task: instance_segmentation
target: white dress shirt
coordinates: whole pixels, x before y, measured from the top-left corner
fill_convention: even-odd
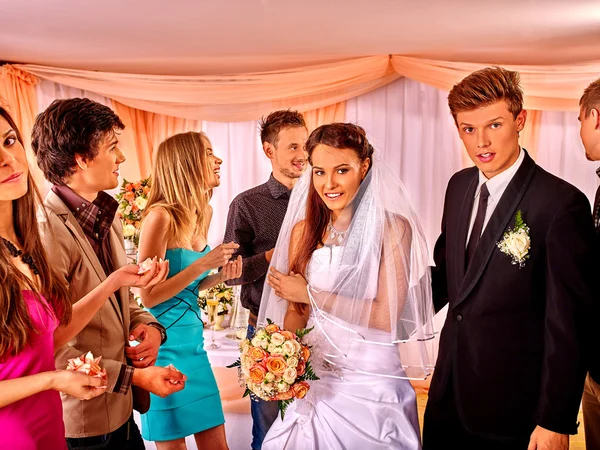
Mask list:
[[[482,235],[488,223],[488,222],[508,185],[524,161],[525,153],[522,148],[520,150],[519,157],[512,166],[499,174],[489,179],[479,170],[479,183],[476,191],[467,239],[465,245],[465,249],[468,244],[477,213],[481,187],[485,182],[489,192],[489,196],[487,206],[486,213],[482,229]]]

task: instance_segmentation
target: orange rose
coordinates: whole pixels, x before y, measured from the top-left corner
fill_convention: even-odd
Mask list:
[[[276,400],[288,400],[292,398],[293,398],[294,394],[291,388],[288,391],[277,394],[274,398]]]
[[[144,189],[143,190],[144,194],[148,194],[150,192],[150,188],[146,186],[142,188]]]
[[[129,202],[133,202],[135,198],[135,194],[132,192],[127,192],[124,196],[125,200],[127,200]]]
[[[303,346],[301,351],[301,355],[305,362],[308,361],[309,358],[311,353],[310,352],[309,348],[307,346]]]
[[[292,386],[290,390],[293,391],[293,394],[295,398],[301,399],[305,397],[307,393],[310,388],[308,383],[304,382],[297,382]]]
[[[267,370],[277,376],[282,376],[287,366],[285,359],[281,356],[271,356],[266,358],[264,362],[265,362]]]
[[[133,185],[131,183],[127,183],[129,184],[126,184],[125,188],[126,192],[127,190],[128,192],[133,190]]]
[[[141,189],[142,186],[140,182],[137,182],[133,183],[133,188],[137,190],[137,189]]]
[[[267,372],[265,368],[261,365],[260,364],[256,364],[250,368],[249,371],[250,379],[254,384],[258,384],[262,382]]]
[[[251,347],[251,348],[249,352],[249,356],[256,361],[261,361],[268,356],[267,354],[262,348],[258,347]]]
[[[282,334],[286,340],[292,340],[296,338],[295,334],[287,330],[282,330],[281,329],[280,334]]]
[[[133,204],[132,207],[132,212],[137,212],[139,209],[139,207],[135,204]]]
[[[304,375],[306,368],[306,364],[304,360],[299,360],[297,367],[296,366],[297,375],[300,376]]]
[[[279,331],[280,330],[278,326],[275,324],[270,324],[265,327],[265,331],[270,334],[272,334]]]

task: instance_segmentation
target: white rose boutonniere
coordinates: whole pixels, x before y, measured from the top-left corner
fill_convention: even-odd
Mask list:
[[[531,239],[529,233],[529,228],[523,220],[521,211],[520,210],[516,212],[515,221],[515,226],[504,233],[502,240],[497,243],[498,248],[504,253],[512,258],[512,265],[518,265],[520,269],[525,266],[525,262],[529,257],[529,251],[531,244]]]

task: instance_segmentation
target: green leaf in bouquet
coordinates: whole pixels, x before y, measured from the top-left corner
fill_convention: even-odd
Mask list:
[[[314,328],[314,326],[310,328],[307,328],[297,329],[296,334],[300,339],[311,332]]]
[[[309,380],[313,381],[320,380],[320,379],[314,372],[310,363],[308,361],[306,364],[305,372],[302,376],[303,380]]]
[[[284,400],[279,401],[278,404],[279,412],[280,410],[282,421],[284,418],[284,416],[288,406],[295,400],[293,397],[292,399]]]
[[[252,391],[248,388],[247,387],[242,397],[243,398],[252,394]]]
[[[270,325],[274,323],[271,319],[267,318],[267,324]]]

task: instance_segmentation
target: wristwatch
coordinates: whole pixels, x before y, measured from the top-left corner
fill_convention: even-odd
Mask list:
[[[161,345],[162,345],[166,342],[167,338],[167,334],[166,330],[160,323],[156,322],[151,322],[146,325],[151,326],[159,330],[159,331],[161,335]]]

